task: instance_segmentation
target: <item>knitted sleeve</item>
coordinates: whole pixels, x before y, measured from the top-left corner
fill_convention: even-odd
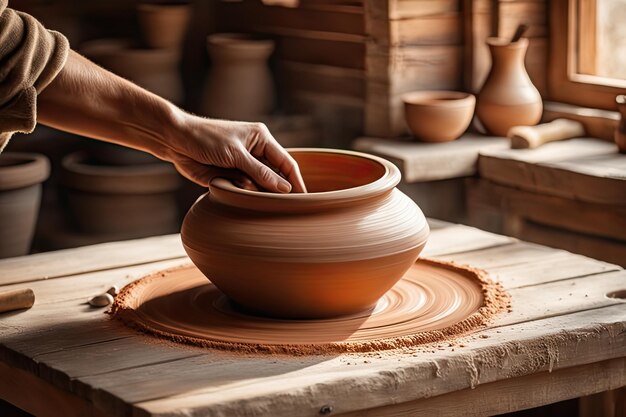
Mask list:
[[[7,8],[8,0],[0,0],[0,153],[6,144],[12,133],[18,132],[29,133],[35,128],[37,111],[37,96],[56,76],[64,66],[69,50],[69,44],[66,38],[60,33],[47,30],[32,16]]]

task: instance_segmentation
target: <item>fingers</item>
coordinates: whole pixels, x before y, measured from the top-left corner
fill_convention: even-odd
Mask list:
[[[216,177],[224,178],[230,180],[236,186],[240,188],[254,191],[258,191],[258,188],[250,178],[237,169],[230,169],[220,168],[199,163],[189,158],[181,156],[173,163],[181,174],[188,179],[204,187],[208,187],[211,180]]]
[[[242,153],[239,168],[251,177],[253,181],[263,188],[271,192],[288,193],[290,192],[292,188],[291,184],[269,168],[269,167],[258,160],[251,154],[246,151]]]
[[[298,164],[293,158],[276,140],[271,134],[265,125],[261,125],[260,132],[261,137],[256,147],[252,152],[258,157],[263,157],[285,177],[292,186],[292,192],[305,193],[307,192]]]

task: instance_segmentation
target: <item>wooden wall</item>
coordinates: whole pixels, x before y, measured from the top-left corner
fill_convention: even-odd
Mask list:
[[[519,23],[529,24],[530,45],[526,60],[530,77],[542,93],[546,92],[547,30],[547,0],[302,0],[297,8],[264,6],[259,0],[242,0],[238,2],[219,2],[217,25],[220,31],[247,31],[271,34],[278,39],[276,70],[284,110],[313,112],[325,125],[324,144],[328,146],[349,146],[350,138],[362,134],[378,137],[396,137],[406,135],[402,95],[413,90],[447,89],[477,92],[485,79],[491,64],[488,50],[484,42],[488,36],[511,37]]]

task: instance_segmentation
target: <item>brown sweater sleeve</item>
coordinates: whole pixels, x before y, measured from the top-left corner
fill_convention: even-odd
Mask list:
[[[69,50],[69,44],[66,38],[60,33],[47,30],[32,16],[7,8],[8,0],[0,0],[0,153],[5,146],[12,133],[18,132],[31,133],[35,127],[37,110],[37,95],[51,82],[64,66]]]

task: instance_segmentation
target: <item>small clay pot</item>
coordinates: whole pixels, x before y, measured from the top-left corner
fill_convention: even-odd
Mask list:
[[[202,110],[205,115],[212,117],[235,120],[257,121],[264,116],[269,114],[274,108],[274,84],[267,62],[274,49],[274,44],[272,40],[245,34],[233,34],[224,33],[207,36],[207,45],[212,64],[211,70],[204,94]]]
[[[103,164],[84,153],[78,152],[66,156],[62,161],[61,183],[64,187],[69,219],[78,231],[91,234],[116,235],[127,237],[139,237],[171,233],[178,228],[178,216],[176,193],[181,184],[181,179],[172,165],[162,162],[124,166]]]
[[[535,125],[541,120],[543,106],[540,94],[530,79],[525,67],[524,61],[529,39],[523,38],[511,44],[510,39],[498,38],[488,38],[487,42],[492,58],[492,67],[478,96],[476,110],[478,118],[489,134],[506,137],[509,129],[515,126],[530,126]]]
[[[214,284],[237,304],[255,313],[284,318],[324,318],[365,311],[374,307],[379,298],[397,282],[415,261],[426,243],[430,229],[422,212],[412,200],[395,188],[401,179],[398,168],[384,159],[356,152],[321,149],[293,149],[289,152],[299,163],[309,194],[277,194],[239,189],[224,179],[214,179],[210,185],[210,191],[198,200],[187,213],[182,226],[182,240],[186,251],[194,263]]]
[[[48,160],[44,155],[28,153],[14,153],[6,152],[0,155],[0,258],[26,255],[30,250],[40,206],[41,196],[41,183],[49,177],[50,171],[50,165]]]
[[[182,84],[179,72],[180,51],[176,49],[149,49],[140,47],[130,40],[122,39],[101,39],[87,42],[81,45],[80,52],[93,61],[113,72],[134,82],[144,88],[175,103],[181,103],[183,97]]]
[[[137,5],[138,17],[145,44],[151,48],[177,48],[181,46],[191,14],[191,5],[184,3],[141,3]]]
[[[626,153],[626,95],[619,95],[616,97],[616,101],[618,108],[619,113],[620,111],[621,117],[618,126],[615,131],[615,143],[617,144],[618,148],[621,153]]]
[[[471,121],[473,116],[476,100],[475,96],[468,93],[453,91],[417,91],[403,95],[406,122],[414,136],[422,142],[445,142],[457,139],[465,132]]]

